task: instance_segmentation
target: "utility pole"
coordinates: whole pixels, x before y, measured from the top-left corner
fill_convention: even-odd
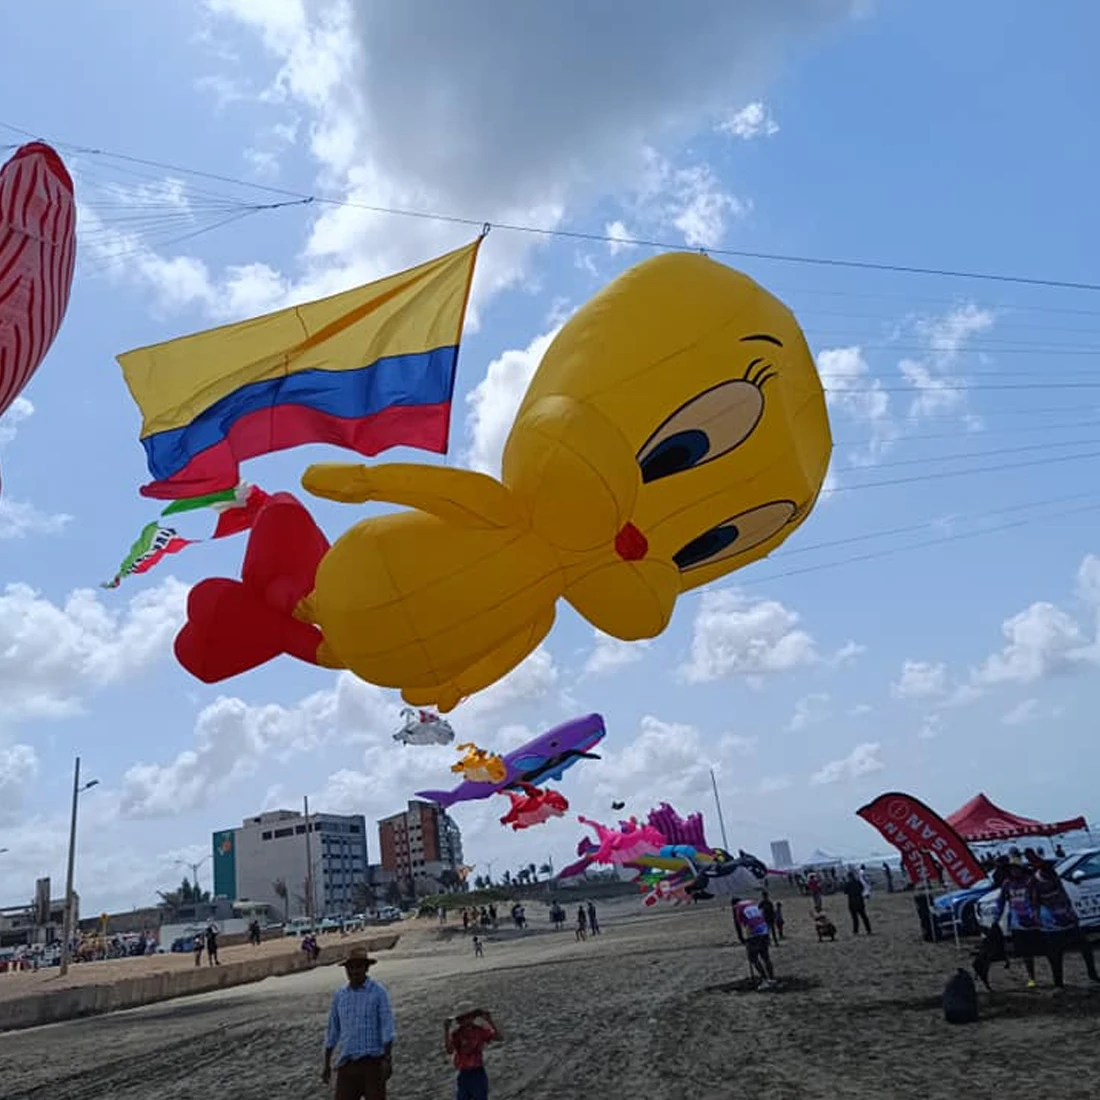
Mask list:
[[[60,963],[60,975],[65,976],[68,971],[70,959],[70,944],[73,933],[73,890],[78,803],[79,795],[84,791],[98,785],[98,780],[92,780],[81,786],[80,777],[80,756],[75,758],[71,812],[65,899],[63,919],[63,936]]]
[[[710,774],[722,839],[724,848],[728,853],[729,847],[716,780],[713,768],[710,768]]]
[[[311,827],[308,797],[304,797],[304,804],[307,872],[306,877],[306,915],[312,930],[314,922],[314,885],[311,836]]]

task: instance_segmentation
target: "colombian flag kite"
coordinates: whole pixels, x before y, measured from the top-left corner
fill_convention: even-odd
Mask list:
[[[119,355],[127,385],[143,416],[141,436],[153,482],[140,489],[145,497],[174,500],[230,490],[238,485],[240,461],[307,443],[331,443],[369,456],[399,445],[446,453],[458,354],[469,292],[481,239],[414,268],[334,296]]]

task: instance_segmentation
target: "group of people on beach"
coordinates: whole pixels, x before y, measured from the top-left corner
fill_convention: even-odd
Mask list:
[[[325,1037],[321,1080],[328,1085],[335,1077],[334,1100],[384,1100],[392,1071],[392,1049],[395,1037],[394,1016],[387,989],[369,977],[369,968],[378,962],[363,948],[353,948],[343,962],[348,983],[333,994]],[[488,1100],[489,1081],[484,1065],[484,1050],[489,1044],[502,1041],[503,1035],[490,1012],[467,1000],[456,1005],[453,1014],[444,1020],[443,1046],[456,1071],[455,1100]]]
[[[1028,988],[1036,988],[1035,958],[1045,956],[1049,964],[1055,989],[1064,989],[1064,957],[1067,952],[1077,951],[1083,956],[1089,980],[1100,983],[1092,947],[1079,922],[1079,918],[1053,862],[1036,849],[1028,848],[1021,853],[1016,848],[1008,855],[996,856],[991,869],[992,882],[1000,889],[993,925],[998,926],[1006,911],[1014,954],[1024,962]]]
[[[395,1033],[394,1019],[388,993],[381,984],[369,978],[369,968],[377,962],[364,948],[352,948],[344,962],[348,983],[334,993],[325,1037],[322,1079],[327,1085],[335,1078],[335,1100],[385,1100],[387,1083],[392,1074],[392,1049]],[[444,1048],[456,1071],[455,1100],[487,1100],[489,1083],[483,1060],[485,1047],[504,1038],[489,1012],[469,1001],[460,1003],[444,1023]],[[475,930],[471,940],[476,957],[481,957],[484,950],[480,929],[496,927],[495,906],[462,910],[464,931]],[[596,906],[590,901],[578,905],[575,933],[578,942],[601,933]],[[526,922],[520,923],[513,912],[513,921],[522,929]],[[780,915],[779,936],[783,933]],[[770,910],[774,921],[775,906]]]

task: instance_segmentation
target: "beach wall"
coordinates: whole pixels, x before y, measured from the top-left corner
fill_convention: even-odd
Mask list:
[[[62,1021],[127,1009],[158,1002],[252,983],[309,969],[312,965],[304,952],[295,952],[211,966],[180,968],[98,984],[86,984],[46,991],[37,991],[26,996],[0,1001],[0,1032],[29,1028]],[[400,938],[397,933],[369,938],[349,936],[339,942],[321,947],[317,965],[331,965],[340,962],[354,945],[376,951],[391,950]],[[95,963],[84,963],[77,966],[90,967]]]

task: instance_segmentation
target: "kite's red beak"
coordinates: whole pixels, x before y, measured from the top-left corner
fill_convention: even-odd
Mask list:
[[[616,552],[624,561],[638,561],[644,559],[648,552],[648,541],[642,532],[632,523],[628,522],[621,529],[616,536],[614,544]]]

